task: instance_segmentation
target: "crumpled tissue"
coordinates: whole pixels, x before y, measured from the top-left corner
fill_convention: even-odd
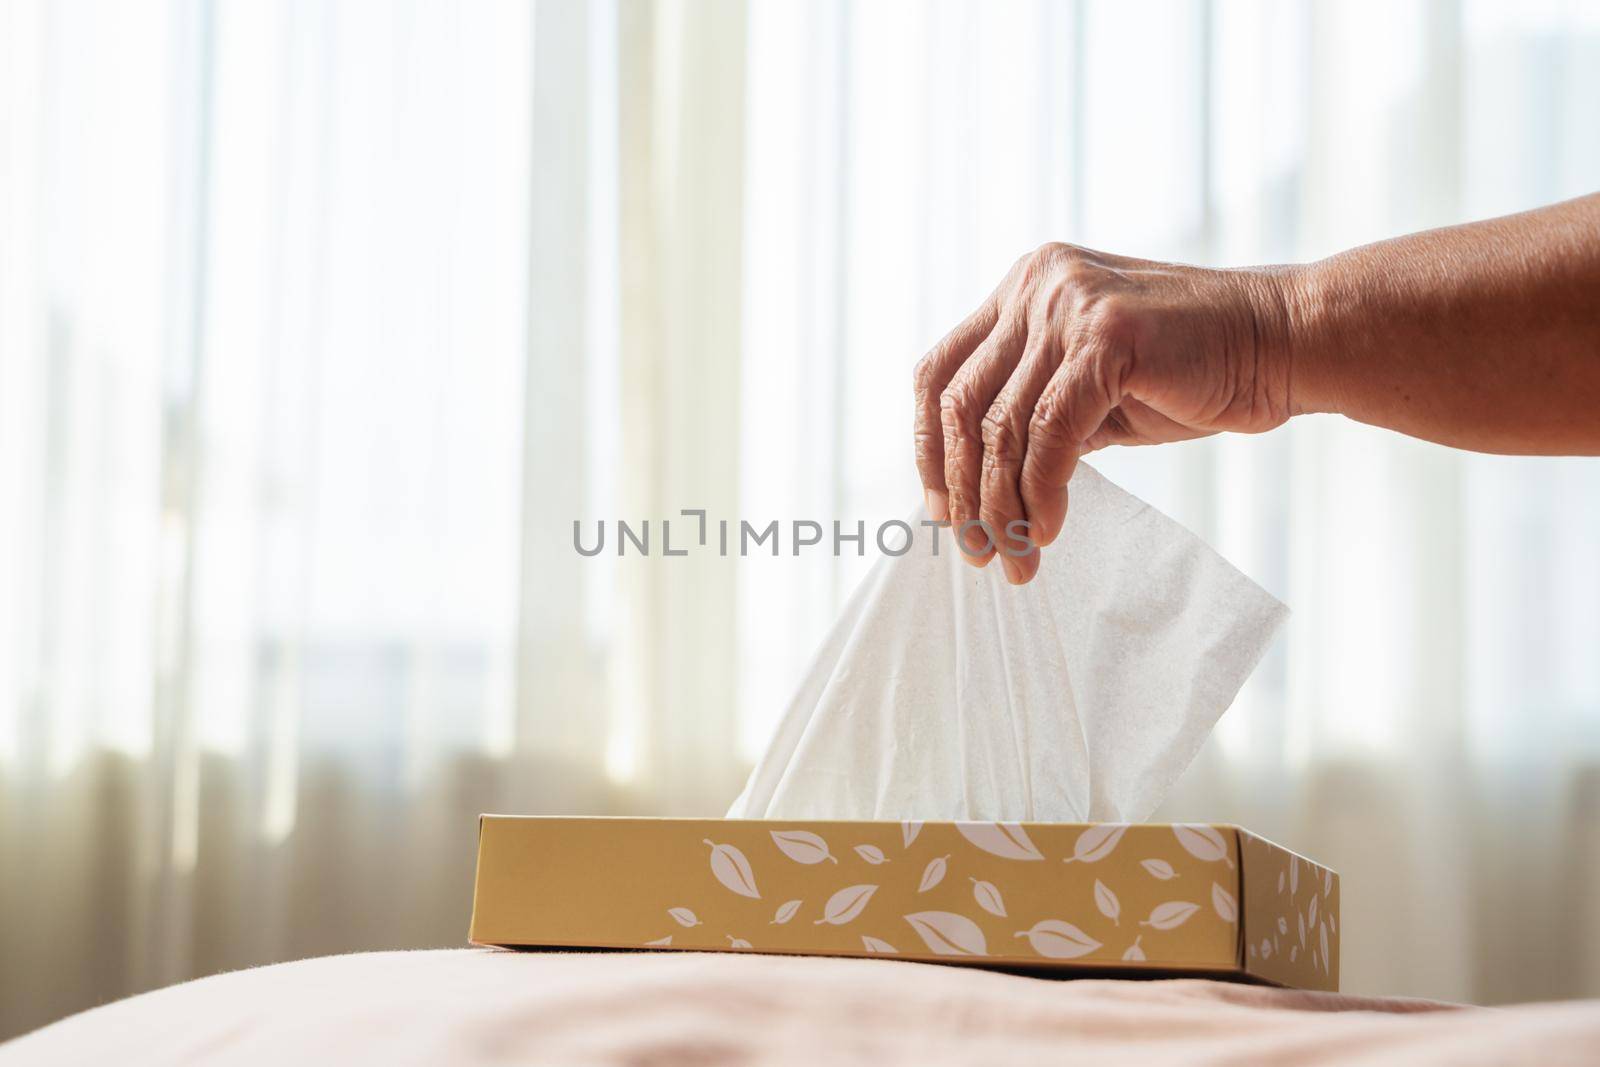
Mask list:
[[[1008,585],[997,561],[980,570],[961,558],[951,530],[922,525],[921,508],[908,521],[916,535],[907,552],[879,560],[849,601],[817,653],[729,818],[1130,822],[1147,818],[1191,761],[1287,617],[1287,609],[1188,530],[1080,463],[1069,486],[1070,506],[1062,534],[1042,552],[1039,573],[1027,586]]]

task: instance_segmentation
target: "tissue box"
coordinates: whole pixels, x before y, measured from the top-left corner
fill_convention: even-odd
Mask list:
[[[1316,990],[1337,990],[1339,974],[1339,878],[1333,871],[1230,825],[727,820],[723,819],[481,816],[471,942],[486,945],[757,952],[897,958],[1059,972],[1232,978]]]

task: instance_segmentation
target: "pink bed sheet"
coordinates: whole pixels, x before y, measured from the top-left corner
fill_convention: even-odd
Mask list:
[[[1493,1009],[1288,991],[1199,980],[1142,981],[1042,979],[960,968],[891,961],[693,953],[531,953],[470,949],[337,956],[224,974],[117,1002],[74,1016],[0,1047],[0,1067],[27,1064],[305,1064],[310,1063],[635,1065],[639,1067],[721,1067],[734,1064],[1170,1064],[1571,1064],[1600,1062],[1600,1001]]]

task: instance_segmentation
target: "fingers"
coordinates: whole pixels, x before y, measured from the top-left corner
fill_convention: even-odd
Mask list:
[[[989,527],[997,543],[997,556],[1009,582],[1023,584],[1035,576],[1040,562],[1019,484],[1028,445],[1030,416],[1061,359],[1060,344],[1054,330],[1031,331],[1022,360],[983,420],[983,454],[980,517]]]
[[[999,290],[995,292],[976,311],[941,340],[916,366],[914,374],[914,453],[930,519],[944,522],[949,516],[945,471],[944,433],[941,416],[941,397],[953,377],[994,328],[999,314]]]
[[[1039,546],[1050,545],[1061,532],[1067,509],[1067,487],[1080,454],[1122,398],[1123,362],[1112,347],[1092,338],[1069,349],[1033,408],[1019,484],[1034,543]]]
[[[944,457],[944,480],[948,495],[949,519],[966,545],[965,557],[980,566],[993,556],[994,544],[990,534],[976,525],[981,509],[981,478],[986,455],[982,422],[1021,359],[1027,338],[1026,320],[1020,315],[1007,313],[951,379],[941,395],[940,410]]]

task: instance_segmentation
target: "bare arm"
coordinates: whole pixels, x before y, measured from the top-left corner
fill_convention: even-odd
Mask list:
[[[1444,444],[1481,451],[1523,454],[1600,454],[1600,194],[1518,215],[1421,233],[1356,249],[1288,273],[1293,410],[1328,411]]]

